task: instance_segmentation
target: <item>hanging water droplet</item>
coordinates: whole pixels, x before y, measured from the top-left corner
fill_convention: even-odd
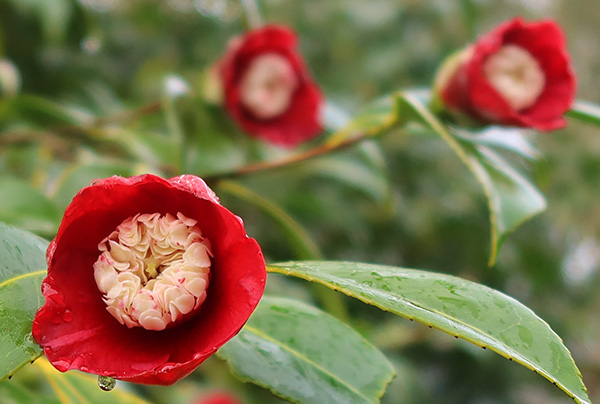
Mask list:
[[[71,311],[67,309],[66,309],[61,316],[63,321],[67,322],[71,322],[73,318],[73,315]]]
[[[116,381],[114,378],[107,376],[98,376],[98,386],[104,391],[110,391],[114,389],[116,385]]]

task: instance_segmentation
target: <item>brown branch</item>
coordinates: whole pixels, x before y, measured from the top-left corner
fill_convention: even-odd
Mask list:
[[[134,110],[124,112],[113,116],[97,118],[88,126],[104,126],[108,124],[121,124],[136,120],[137,119],[146,115],[150,115],[157,112],[161,110],[162,106],[162,102],[156,101],[143,106],[138,108]]]
[[[237,178],[260,172],[268,171],[283,167],[291,166],[319,156],[327,154],[331,152],[342,150],[373,136],[374,135],[366,132],[361,132],[351,137],[338,142],[330,142],[310,150],[279,159],[249,164],[240,168],[204,177],[205,180],[210,183],[229,178]]]

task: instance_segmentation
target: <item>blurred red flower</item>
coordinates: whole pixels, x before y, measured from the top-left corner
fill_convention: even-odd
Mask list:
[[[549,20],[527,23],[517,18],[500,25],[490,32],[482,36],[473,44],[449,59],[441,68],[436,81],[435,87],[439,103],[452,113],[465,115],[480,122],[535,128],[542,131],[554,130],[565,126],[566,122],[562,115],[569,109],[574,99],[576,82],[566,47],[565,39],[561,29],[556,22]]]
[[[60,372],[74,369],[144,384],[170,385],[190,373],[239,331],[255,308],[264,290],[266,275],[264,258],[257,242],[246,235],[241,219],[222,206],[213,191],[198,177],[185,175],[166,180],[151,174],[128,178],[114,177],[96,181],[79,192],[67,208],[56,237],[47,251],[48,275],[41,286],[46,303],[36,314],[32,330],[35,340],[43,347],[46,357]]]
[[[320,110],[322,99],[320,91],[312,80],[300,54],[297,50],[297,37],[289,28],[280,26],[267,26],[247,33],[241,37],[233,40],[220,62],[220,71],[224,94],[226,108],[235,121],[249,134],[279,146],[292,147],[316,137],[321,131]]]
[[[227,392],[223,391],[219,391],[217,392],[213,392],[209,394],[204,396],[194,404],[243,404],[241,401],[231,394]]]

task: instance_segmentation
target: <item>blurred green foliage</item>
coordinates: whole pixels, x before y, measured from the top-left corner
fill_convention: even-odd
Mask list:
[[[12,63],[20,75],[20,95],[0,98],[0,219],[50,238],[56,230],[62,211],[76,191],[98,177],[152,172],[166,176],[184,173],[208,175],[287,153],[252,140],[235,128],[221,108],[201,98],[206,71],[221,54],[230,39],[244,30],[243,7],[233,0],[0,0],[0,58]],[[543,156],[534,166],[517,159],[516,165],[536,182],[548,200],[548,211],[528,222],[507,238],[495,267],[487,268],[489,227],[487,206],[479,185],[442,140],[431,136],[413,136],[393,130],[376,141],[288,168],[243,177],[238,183],[279,207],[304,227],[323,257],[412,267],[454,274],[500,289],[533,309],[564,338],[584,376],[592,401],[600,400],[600,296],[600,206],[597,202],[600,182],[600,141],[598,129],[570,120],[568,129],[548,134],[528,135]],[[439,64],[446,56],[498,23],[518,14],[530,19],[553,17],[564,27],[579,83],[579,98],[600,102],[600,88],[596,84],[600,61],[597,37],[600,9],[591,1],[570,2],[555,0],[365,1],[265,0],[259,3],[265,21],[289,25],[299,32],[301,48],[314,75],[330,102],[352,114],[374,99],[399,89],[429,86]],[[399,374],[382,400],[386,403],[476,403],[480,404],[567,403],[569,399],[527,370],[465,343],[346,298],[353,325],[391,358]],[[264,390],[232,380],[225,365],[214,357],[189,378],[172,388],[130,387],[155,403],[185,403],[210,388],[231,388],[252,403],[280,402]],[[259,241],[269,261],[299,259],[298,252],[263,208],[214,184],[222,203],[244,219],[248,233]],[[270,275],[268,292],[319,303],[301,282]],[[0,89],[10,88],[15,78],[0,68]],[[172,93],[178,80],[188,83],[190,94],[179,96]]]

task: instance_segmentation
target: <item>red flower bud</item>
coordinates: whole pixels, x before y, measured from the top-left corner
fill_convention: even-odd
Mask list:
[[[293,147],[313,138],[321,132],[320,115],[321,93],[312,80],[302,58],[298,52],[296,35],[289,28],[278,26],[267,26],[247,33],[240,38],[233,40],[220,63],[220,71],[223,84],[226,108],[235,121],[247,132],[251,135],[280,146]]]
[[[479,122],[534,128],[543,131],[553,130],[565,126],[566,122],[562,115],[569,109],[574,99],[576,82],[561,28],[553,21],[548,20],[534,23],[525,23],[520,17],[500,25],[467,48],[449,59],[442,67],[438,73],[435,86],[437,101],[444,108],[457,115],[465,115]]]
[[[166,180],[150,174],[129,178],[113,177],[97,181],[80,191],[67,208],[56,237],[47,249],[48,275],[41,285],[46,304],[36,313],[32,329],[33,337],[41,345],[48,360],[60,371],[74,369],[138,383],[169,385],[190,373],[239,331],[255,308],[264,290],[266,276],[265,263],[259,245],[246,235],[241,219],[222,206],[211,189],[198,177],[186,175]]]

